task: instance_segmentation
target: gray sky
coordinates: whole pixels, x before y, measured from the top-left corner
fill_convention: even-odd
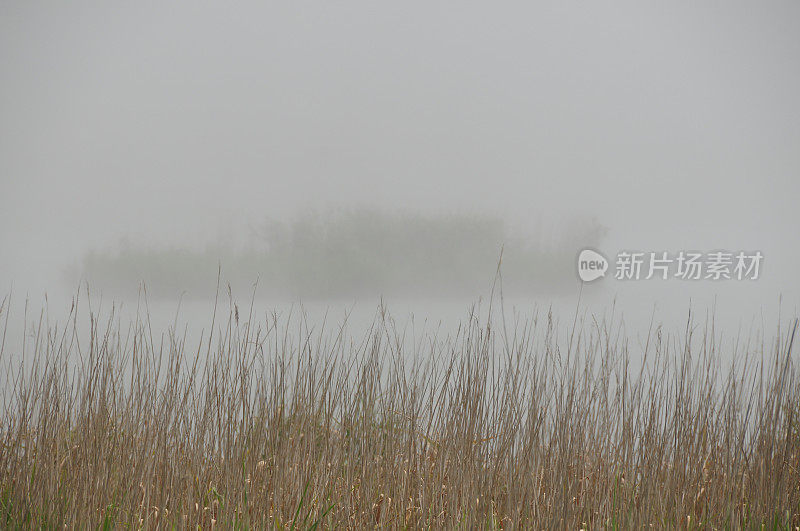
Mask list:
[[[437,212],[468,211],[501,215],[517,225],[594,215],[610,229],[607,249],[761,249],[772,269],[760,289],[797,290],[797,203],[800,192],[800,2],[615,3],[614,8],[586,2],[462,3],[405,2],[326,2],[145,4],[3,2],[0,6],[0,272],[4,280],[30,275],[44,285],[53,269],[79,257],[87,248],[113,244],[122,236],[152,242],[202,242],[270,216],[284,218],[304,209],[353,204]]]

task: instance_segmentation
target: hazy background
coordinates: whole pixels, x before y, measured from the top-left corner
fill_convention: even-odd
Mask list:
[[[598,247],[612,259],[618,250],[760,250],[766,258],[758,282],[617,282],[609,278],[586,287],[584,301],[602,308],[615,301],[633,317],[648,316],[656,304],[666,319],[684,316],[690,300],[708,308],[716,299],[719,312],[734,322],[776,311],[780,294],[785,312],[793,313],[800,299],[797,201],[800,196],[800,5],[796,2],[726,3],[615,3],[614,8],[582,2],[492,4],[465,2],[307,2],[214,4],[1,2],[0,21],[0,287],[36,301],[72,290],[66,271],[79,269],[90,251],[114,255],[121,247],[203,249],[222,241],[245,245],[266,219],[287,223],[313,212],[352,208],[425,217],[475,216],[501,220],[508,234],[534,234],[533,241],[558,239],[570,223],[593,219],[607,229]],[[515,305],[537,301],[575,307],[578,280],[557,294],[520,294]],[[451,311],[423,296],[406,308],[433,314]],[[483,290],[464,291],[451,307],[488,295],[493,276],[488,272]],[[382,292],[356,294],[371,309]],[[564,270],[574,272],[574,252],[565,252]],[[336,299],[350,305],[356,295]]]

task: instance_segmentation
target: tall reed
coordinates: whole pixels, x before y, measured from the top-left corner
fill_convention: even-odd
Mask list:
[[[260,320],[235,306],[222,318],[215,312],[212,334],[192,344],[174,327],[159,335],[144,316],[123,327],[112,311],[102,319],[92,313],[87,331],[78,324],[76,307],[67,326],[38,324],[23,358],[6,346],[2,359],[4,385],[0,431],[0,527],[126,526],[135,527],[417,527],[428,526],[570,528],[627,527],[794,527],[800,524],[800,382],[791,347],[795,329],[779,330],[773,341],[723,342],[711,327],[688,321],[685,330],[673,334],[654,326],[640,343],[630,340],[613,321],[588,317],[562,327],[549,312],[505,326],[470,315],[454,335],[413,337],[380,310],[369,332],[354,338],[345,327],[326,332],[301,319],[284,322],[276,314]]]

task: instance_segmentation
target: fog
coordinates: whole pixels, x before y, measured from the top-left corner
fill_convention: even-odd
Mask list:
[[[630,2],[609,7],[585,3],[448,4],[441,2],[256,3],[231,6],[211,3],[145,4],[3,2],[0,11],[0,289],[14,293],[16,310],[27,297],[38,307],[47,292],[51,311],[66,312],[71,294],[84,281],[101,293],[135,304],[140,280],[161,285],[163,316],[173,315],[182,293],[190,292],[197,314],[206,315],[215,292],[218,266],[238,299],[249,300],[254,281],[278,287],[297,262],[269,273],[263,266],[240,266],[242,252],[261,247],[264,226],[330,219],[353,212],[370,212],[366,219],[394,219],[409,231],[389,230],[387,235],[437,235],[449,220],[473,220],[498,228],[488,240],[470,239],[470,229],[444,247],[397,243],[398,256],[360,274],[327,278],[326,290],[258,292],[262,309],[304,302],[320,314],[358,305],[369,316],[382,298],[401,315],[420,314],[435,320],[465,315],[470,303],[490,297],[501,249],[557,247],[553,269],[567,273],[567,280],[530,283],[540,272],[523,259],[501,280],[506,304],[523,310],[554,305],[569,313],[581,306],[602,313],[612,306],[643,327],[653,314],[673,324],[685,321],[690,304],[702,314],[711,308],[732,327],[795,313],[800,297],[797,201],[800,196],[800,32],[800,4],[793,2],[652,5]],[[758,280],[615,280],[613,259],[621,251],[761,251],[765,260]],[[92,273],[87,256],[106,257],[106,268],[118,272],[126,250],[136,255],[186,251],[187,261],[168,278],[145,266],[120,280]],[[407,267],[413,255],[441,256],[432,279],[469,278],[455,290],[410,290],[422,266]],[[600,250],[612,263],[606,278],[581,285],[574,260],[584,246]],[[385,256],[381,233],[373,231],[370,240],[340,253],[353,263],[353,256]],[[480,249],[481,261],[446,259],[471,242]],[[382,285],[383,273],[410,270],[410,277]],[[320,271],[329,271],[329,254],[312,254]],[[190,277],[208,279],[208,289],[183,284]],[[575,226],[603,227],[582,239]],[[346,241],[360,241],[356,225]],[[322,243],[332,232],[315,231]]]

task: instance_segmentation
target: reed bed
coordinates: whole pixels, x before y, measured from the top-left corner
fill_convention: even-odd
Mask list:
[[[74,303],[67,325],[49,325],[44,317],[33,328],[23,357],[6,345],[2,359],[3,385],[0,464],[0,527],[273,528],[461,527],[466,528],[796,528],[800,523],[800,381],[791,348],[796,325],[767,336],[724,342],[712,322],[696,324],[690,316],[684,329],[669,333],[657,325],[633,339],[613,319],[585,316],[559,323],[548,311],[508,323],[496,315],[481,319],[473,311],[454,334],[413,334],[380,308],[369,331],[354,338],[344,326],[327,331],[301,319],[285,320],[274,314],[260,318],[231,302],[228,313],[215,310],[210,334],[191,344],[180,330],[154,331],[146,315],[122,326],[113,309],[102,318]],[[86,326],[76,319],[81,310],[91,313]]]

